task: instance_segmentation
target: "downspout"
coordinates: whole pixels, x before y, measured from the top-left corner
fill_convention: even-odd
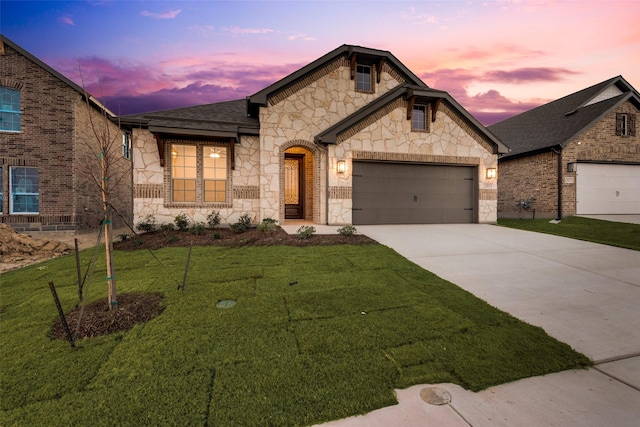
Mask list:
[[[557,195],[558,199],[557,204],[557,216],[556,220],[560,221],[563,217],[562,206],[562,170],[563,172],[562,163],[562,146],[558,144],[557,149],[552,147],[552,151],[557,154]]]
[[[325,225],[329,225],[329,182],[329,150],[328,145],[325,144],[325,157],[326,163],[325,170],[326,168],[325,181],[326,181],[325,186]]]

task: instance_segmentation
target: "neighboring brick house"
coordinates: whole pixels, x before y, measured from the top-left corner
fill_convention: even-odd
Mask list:
[[[560,218],[576,214],[640,214],[640,137],[637,131],[637,118],[640,111],[640,95],[621,75],[490,126],[492,132],[511,148],[511,152],[499,157],[498,196],[498,216],[502,218],[525,217]],[[521,208],[521,201],[533,201],[525,212]]]
[[[120,155],[111,156],[111,202],[128,222],[132,222],[132,162],[125,157],[130,157],[130,134],[124,133],[114,121],[115,116],[91,96],[86,96],[83,89],[5,37],[0,36],[0,221],[20,231],[41,230],[49,231],[87,229],[100,226],[102,207],[100,196],[100,150],[94,132],[109,133],[108,139],[112,152]],[[117,215],[113,215],[115,226],[123,224],[123,220]]]
[[[356,46],[344,45],[246,99],[122,117],[122,124],[133,127],[134,183],[134,222],[152,214],[159,223],[170,223],[178,213],[185,213],[194,221],[205,221],[209,212],[220,211],[223,222],[231,223],[247,212],[256,223],[265,218],[277,219],[280,224],[301,220],[317,224],[440,223],[494,223],[497,215],[497,188],[495,176],[499,153],[507,153],[507,148],[448,94],[428,87],[389,52]]]

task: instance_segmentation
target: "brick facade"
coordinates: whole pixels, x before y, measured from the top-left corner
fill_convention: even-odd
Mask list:
[[[500,160],[498,179],[498,217],[503,218],[531,218],[535,212],[536,217],[545,218],[556,218],[558,211],[558,154],[552,151],[511,159]],[[576,195],[577,173],[569,170],[568,164],[584,162],[621,163],[640,163],[640,134],[636,128],[636,136],[616,136],[616,113],[628,113],[640,115],[640,110],[630,102],[625,102],[609,112],[591,126],[566,143],[561,152],[560,178],[562,197],[562,217],[576,214]],[[535,198],[530,210],[520,211],[516,201]]]
[[[0,85],[20,90],[21,124],[20,132],[0,132],[0,166],[2,170],[3,200],[0,221],[8,224],[17,230],[71,230],[98,227],[100,223],[101,209],[96,183],[82,171],[96,170],[98,150],[92,145],[95,141],[89,118],[95,123],[106,123],[97,108],[87,106],[80,92],[20,52],[5,44],[4,54],[0,55]],[[39,214],[11,214],[9,204],[10,195],[9,170],[11,166],[29,166],[38,168],[39,182]],[[132,207],[131,184],[131,162],[123,160],[120,153],[115,170],[114,176],[122,176],[113,192],[114,205],[130,222]],[[107,122],[106,128],[115,140],[113,151],[121,152],[121,132],[113,122]]]

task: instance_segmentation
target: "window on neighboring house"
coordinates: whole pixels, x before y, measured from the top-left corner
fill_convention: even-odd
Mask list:
[[[19,132],[21,129],[20,92],[20,91],[6,87],[0,87],[0,131],[15,132]]]
[[[227,179],[227,148],[222,146],[172,144],[171,149],[172,166],[171,170],[172,184],[172,201],[179,203],[218,203],[226,201]]]
[[[122,154],[125,159],[131,159],[132,139],[131,134],[128,132],[123,132],[122,143]]]
[[[412,130],[423,131],[427,131],[427,122],[426,117],[427,113],[427,109],[425,105],[414,105],[412,111]]]
[[[620,113],[616,113],[616,136],[636,136],[636,114]]]
[[[363,92],[372,92],[372,71],[371,66],[363,65],[356,65],[356,90]]]
[[[39,175],[38,168],[34,167],[10,167],[10,214],[35,214],[39,213]]]

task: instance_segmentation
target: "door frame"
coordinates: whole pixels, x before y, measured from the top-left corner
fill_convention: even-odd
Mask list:
[[[299,203],[296,208],[297,213],[293,214],[289,213],[291,209],[286,206],[293,206],[285,204],[285,219],[304,219],[305,217],[305,154],[291,153],[285,153],[284,160],[298,160],[298,199]]]

